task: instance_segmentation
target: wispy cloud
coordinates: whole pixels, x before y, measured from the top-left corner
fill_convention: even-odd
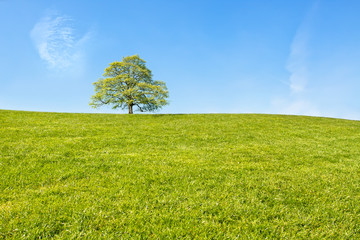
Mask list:
[[[85,41],[89,38],[89,32],[82,37],[76,38],[75,30],[73,26],[74,20],[70,17],[65,15],[61,15],[57,13],[51,13],[46,15],[36,23],[31,32],[31,37],[41,59],[43,59],[51,69],[64,69],[69,67],[80,60],[83,56],[81,49],[81,47]]]
[[[318,110],[316,105],[308,97],[308,85],[310,82],[309,59],[311,51],[309,45],[311,37],[311,30],[313,23],[313,19],[316,13],[318,7],[319,1],[316,1],[309,10],[297,30],[290,46],[290,51],[286,67],[290,74],[289,78],[287,82],[289,86],[289,92],[287,97],[277,97],[272,101],[272,105],[275,109],[276,112],[287,114],[307,115],[318,116],[324,115]]]
[[[304,91],[306,87],[309,80],[308,77],[308,63],[309,49],[308,44],[310,37],[310,31],[314,15],[318,6],[318,1],[313,4],[312,9],[310,9],[302,22],[297,30],[292,42],[289,56],[286,68],[290,73],[289,82],[290,90],[294,93],[300,93]]]
[[[307,61],[308,51],[307,47],[308,37],[308,32],[302,28],[297,31],[291,46],[291,50],[289,58],[287,65],[287,70],[290,72],[289,83],[290,88],[293,93],[298,93],[304,91],[308,80],[308,70]]]

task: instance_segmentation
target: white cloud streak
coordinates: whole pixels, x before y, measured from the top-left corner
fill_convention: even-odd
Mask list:
[[[288,81],[289,89],[291,94],[287,97],[277,97],[272,102],[273,107],[275,107],[276,112],[280,112],[286,114],[308,115],[317,116],[321,116],[322,114],[312,102],[306,97],[307,87],[310,79],[309,75],[309,60],[310,50],[309,43],[311,35],[310,32],[312,25],[314,16],[318,7],[319,1],[316,1],[308,12],[297,30],[290,47],[290,52],[286,67],[290,74]]]
[[[307,50],[308,35],[307,28],[300,28],[297,32],[295,36],[291,46],[291,50],[289,58],[287,65],[287,69],[290,73],[289,83],[291,91],[294,93],[298,93],[304,91],[308,80],[308,69],[307,64],[308,48]]]
[[[303,92],[306,88],[308,81],[308,65],[309,47],[308,45],[310,37],[310,31],[315,13],[318,6],[319,0],[313,4],[312,9],[310,9],[302,22],[297,30],[292,42],[289,56],[286,68],[290,73],[289,82],[290,90],[294,93],[299,93]]]
[[[78,39],[75,38],[75,30],[73,26],[73,18],[64,15],[54,14],[48,14],[37,22],[31,31],[30,35],[41,59],[45,61],[50,69],[66,69],[79,61],[82,57],[81,46],[88,37],[89,33]]]
[[[297,30],[292,42],[289,56],[286,68],[290,72],[289,83],[290,89],[292,93],[300,93],[307,89],[306,88],[309,79],[308,72],[308,57],[310,52],[308,44],[310,37],[310,29],[311,29],[314,16],[315,15],[320,1],[318,0],[312,6],[308,12]]]

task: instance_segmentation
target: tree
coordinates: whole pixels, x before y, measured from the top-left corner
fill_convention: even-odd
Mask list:
[[[152,78],[152,73],[145,65],[146,62],[137,55],[123,57],[121,62],[116,61],[110,64],[105,70],[104,77],[93,83],[95,87],[95,93],[91,98],[90,106],[96,108],[105,105],[112,105],[113,109],[121,108],[122,109],[128,108],[128,113],[133,115],[133,108],[137,107],[139,111],[143,112],[148,111],[154,111],[168,104],[166,100],[168,97],[168,91],[166,85],[163,81],[154,81]]]

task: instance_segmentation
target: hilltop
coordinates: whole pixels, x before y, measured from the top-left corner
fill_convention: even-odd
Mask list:
[[[274,238],[289,239],[333,238],[352,239],[360,237],[360,121],[313,117],[251,114],[135,115],[48,113],[0,110],[0,238],[8,239],[35,238],[55,238],[65,239],[81,237],[96,239],[138,239],[142,238],[153,239],[175,238],[194,239]]]

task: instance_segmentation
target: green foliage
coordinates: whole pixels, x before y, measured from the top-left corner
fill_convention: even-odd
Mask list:
[[[136,55],[124,57],[121,62],[112,62],[109,67],[105,69],[104,79],[100,79],[94,83],[95,89],[95,95],[92,96],[90,105],[95,108],[104,105],[112,105],[113,109],[121,108],[122,109],[128,108],[130,114],[133,114],[133,106],[137,107],[139,111],[143,112],[148,111],[154,111],[162,107],[167,104],[166,98],[168,98],[168,91],[165,83],[161,81],[154,81],[152,78],[152,73],[145,65],[145,61]]]
[[[336,119],[292,116],[240,114],[156,115],[70,114],[0,111],[0,239],[217,239],[360,239],[360,122]]]

